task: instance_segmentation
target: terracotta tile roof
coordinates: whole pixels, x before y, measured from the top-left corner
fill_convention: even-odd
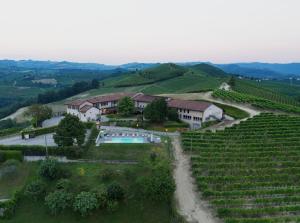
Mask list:
[[[173,99],[168,102],[168,106],[172,108],[177,108],[190,110],[195,111],[205,111],[208,107],[212,105],[212,104],[208,102],[193,101],[181,100]]]
[[[78,110],[82,113],[86,113],[89,109],[93,107],[94,106],[89,105],[85,105]]]
[[[157,99],[164,98],[159,96],[146,95],[142,94],[138,94],[134,97],[132,98],[136,101],[143,102],[149,102],[149,103]]]
[[[65,105],[79,106],[85,102],[86,102],[86,100],[78,99],[76,100],[70,101],[65,103]]]
[[[124,97],[129,96],[127,97],[132,97],[137,94],[133,93],[115,93],[117,94],[112,94],[100,96],[95,97],[87,100],[89,102],[94,104],[97,103],[113,101],[117,101]]]

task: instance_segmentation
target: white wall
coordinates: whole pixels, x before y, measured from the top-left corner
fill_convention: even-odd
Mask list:
[[[223,117],[223,110],[220,108],[214,105],[209,106],[204,112],[203,115],[203,122],[214,120],[221,120]]]

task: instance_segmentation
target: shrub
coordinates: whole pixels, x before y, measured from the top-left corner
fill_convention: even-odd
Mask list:
[[[90,192],[82,192],[76,196],[75,199],[75,200],[73,205],[74,211],[78,212],[83,216],[85,216],[91,213],[91,212],[99,207],[99,203],[95,194]]]
[[[56,179],[60,177],[62,172],[58,162],[54,159],[47,159],[43,161],[42,161],[39,168],[39,175],[43,177],[51,180]]]
[[[124,198],[125,192],[123,188],[121,187],[119,183],[115,182],[111,183],[107,188],[107,195],[109,200],[120,200]]]
[[[114,171],[110,168],[106,168],[102,170],[100,174],[101,179],[104,181],[111,180],[109,179],[113,178],[114,174]]]
[[[97,200],[98,198],[99,205],[102,209],[103,208],[107,206],[108,198],[107,192],[105,187],[104,185],[100,185],[100,186],[92,190],[93,193],[96,194]]]
[[[56,191],[51,193],[46,196],[45,200],[45,204],[48,208],[51,214],[56,215],[60,213],[68,207],[70,207],[71,206],[72,196],[71,194],[63,190],[58,190]]]
[[[144,177],[144,176],[138,179],[138,185],[140,186],[143,196],[153,201],[169,201],[171,198],[175,190],[175,184],[172,176],[170,172],[170,171],[161,169],[163,170],[154,170],[150,176]]]
[[[24,193],[26,196],[31,197],[35,200],[37,200],[43,196],[45,192],[45,185],[42,181],[38,180],[34,181],[33,181],[26,186]]]
[[[60,179],[56,184],[56,189],[61,190],[70,191],[72,187],[72,182],[68,179]]]
[[[0,162],[3,162],[7,160],[12,159],[21,161],[23,160],[23,156],[21,151],[9,150],[0,150]]]
[[[20,162],[16,160],[7,160],[1,165],[0,174],[0,179],[14,179],[18,173],[19,168],[20,164]]]
[[[107,203],[107,209],[109,212],[113,212],[117,211],[117,210],[119,206],[119,205],[118,201],[113,200],[109,200]]]

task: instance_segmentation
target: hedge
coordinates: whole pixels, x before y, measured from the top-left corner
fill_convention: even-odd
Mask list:
[[[31,136],[37,136],[41,135],[55,132],[57,128],[57,126],[51,126],[53,127],[41,128],[30,130],[25,130],[21,132],[22,136],[23,139],[25,134],[29,134]]]
[[[21,151],[11,150],[0,150],[0,163],[10,159],[13,159],[21,161],[23,160],[23,155]]]
[[[8,200],[3,202],[0,202],[0,209],[3,209],[3,213],[4,214],[0,215],[0,219],[7,219],[12,217],[15,211],[15,209],[23,193],[22,190],[19,190],[15,191],[11,199]]]
[[[18,145],[11,145],[7,146],[3,145],[0,145],[0,151],[6,151],[10,150],[15,151],[19,151],[25,156],[42,156],[46,155],[46,147],[42,146],[32,145],[28,146]],[[79,147],[75,146],[72,146],[68,147],[48,147],[48,153],[49,155],[58,156],[65,156],[69,158],[80,158],[84,152],[84,148]]]

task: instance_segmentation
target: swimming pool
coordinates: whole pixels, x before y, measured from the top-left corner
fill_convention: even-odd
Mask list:
[[[106,143],[147,143],[146,139],[142,137],[113,137],[109,139],[104,141]]]

